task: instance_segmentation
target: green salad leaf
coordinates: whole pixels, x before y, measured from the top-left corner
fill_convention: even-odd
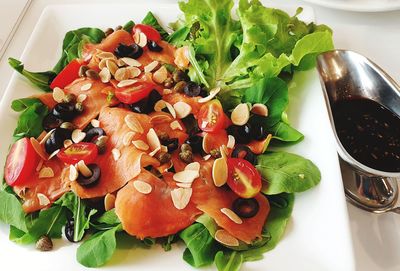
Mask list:
[[[27,227],[25,219],[25,214],[22,208],[21,204],[15,195],[10,194],[3,190],[0,190],[0,220],[1,222],[9,224],[22,231],[27,231]]]
[[[129,21],[123,25],[123,30],[124,30],[130,33],[132,30],[132,29],[135,25],[135,23],[131,20]]]
[[[157,30],[160,34],[163,40],[167,39],[169,35],[166,31],[159,23],[157,19],[152,12],[148,12],[144,19],[142,20],[142,24],[150,25],[151,26]]]
[[[240,270],[241,267],[244,260],[243,255],[240,253],[236,251],[220,251],[215,255],[215,259],[214,259],[216,267],[217,267],[218,271],[236,271]]]
[[[266,186],[263,186],[262,192],[268,195],[279,194],[284,192],[289,193],[298,192],[302,192],[315,186],[320,182],[321,176],[319,169],[309,160],[295,154],[284,152],[270,152],[259,156],[256,167],[266,182]]]
[[[268,129],[273,135],[273,139],[276,139],[283,142],[294,143],[296,143],[304,139],[304,135],[288,124],[282,121],[280,121]]]

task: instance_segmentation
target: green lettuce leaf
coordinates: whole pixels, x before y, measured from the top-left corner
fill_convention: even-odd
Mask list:
[[[240,253],[236,251],[229,251],[223,252],[225,251],[220,251],[215,255],[215,259],[214,259],[216,267],[217,267],[218,271],[236,271],[240,270],[241,267],[244,260],[243,255]]]
[[[167,39],[169,35],[163,27],[161,26],[152,12],[148,12],[144,19],[142,20],[142,24],[150,25],[151,26],[157,30],[160,34],[162,38],[162,39],[166,40]]]
[[[9,224],[20,230],[25,232],[27,231],[27,227],[25,219],[25,214],[19,201],[16,196],[0,189],[0,221],[4,223]]]

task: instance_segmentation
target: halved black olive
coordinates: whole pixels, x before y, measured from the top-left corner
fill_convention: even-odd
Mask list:
[[[161,144],[167,147],[168,148],[168,152],[170,153],[177,149],[179,144],[178,139],[176,138],[168,138],[170,139],[161,140]]]
[[[190,81],[185,86],[183,90],[186,95],[192,97],[200,96],[199,95],[202,89],[201,86],[194,82]]]
[[[209,95],[208,91],[204,88],[202,88],[200,94],[199,92],[199,96],[203,97],[203,98],[208,96]]]
[[[194,136],[190,136],[185,142],[187,144],[192,148],[192,152],[195,153],[200,153],[204,150],[203,149],[202,147],[203,137],[196,135],[192,135]]]
[[[72,217],[69,219],[68,219],[64,229],[65,237],[66,237],[68,241],[72,242],[74,243],[79,241],[74,241],[74,221]]]
[[[149,112],[148,100],[146,97],[145,99],[139,100],[139,101],[129,105],[130,109],[134,112],[137,113],[148,114]]]
[[[158,101],[162,99],[162,98],[161,94],[156,90],[154,89],[149,93],[148,98],[148,104],[151,109],[152,112],[154,108],[154,106]]]
[[[125,45],[120,43],[116,49],[115,49],[114,53],[120,58],[124,57],[128,57],[136,59],[140,57],[143,53],[143,50],[139,45],[135,44],[129,45]]]
[[[251,131],[250,136],[251,134],[252,139],[260,141],[266,138],[268,134],[264,127],[259,123],[253,123],[251,127]]]
[[[233,136],[238,144],[246,144],[250,142],[251,138],[250,134],[251,132],[251,127],[249,123],[246,123],[246,124],[242,126],[232,125],[227,128],[227,130],[228,134]]]
[[[232,206],[232,210],[240,217],[245,218],[249,218],[253,217],[258,213],[259,209],[259,205],[258,201],[254,198],[245,199],[243,198],[238,198],[233,202]]]
[[[46,139],[45,145],[45,149],[48,154],[50,154],[64,146],[64,141],[71,138],[72,131],[67,129],[61,128],[56,128],[55,130],[47,140]]]
[[[160,52],[164,49],[155,42],[156,41],[149,40],[147,44],[148,45],[148,49],[151,51]]]
[[[201,131],[199,127],[198,126],[198,122],[195,118],[193,114],[190,114],[184,118],[181,119],[185,127],[188,134],[190,135],[194,135],[200,132]]]
[[[79,174],[77,181],[81,186],[87,187],[91,187],[97,184],[101,176],[101,171],[99,167],[95,164],[88,164],[87,167],[91,170],[92,174],[90,177],[86,177],[81,174]]]
[[[56,117],[61,119],[65,121],[71,121],[77,114],[77,113],[75,109],[75,105],[72,103],[57,103],[52,110],[52,114]]]
[[[237,145],[232,152],[232,154],[231,156],[235,158],[240,158],[244,159],[248,161],[252,164],[255,164],[256,162],[256,156],[250,149],[250,148],[244,145]]]
[[[89,129],[86,133],[86,135],[83,141],[85,142],[89,142],[94,141],[92,140],[101,136],[105,136],[106,135],[105,131],[101,128],[97,127],[96,127]]]
[[[64,122],[62,119],[58,118],[52,114],[50,112],[49,114],[45,116],[42,122],[43,129],[47,132],[55,128],[57,128]]]

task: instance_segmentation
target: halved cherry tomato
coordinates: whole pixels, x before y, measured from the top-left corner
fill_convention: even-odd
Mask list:
[[[131,104],[139,101],[148,96],[151,91],[151,90],[155,88],[155,85],[151,83],[147,82],[137,82],[127,87],[120,88],[116,88],[115,92],[115,96],[123,103],[127,104]]]
[[[132,35],[133,35],[137,32],[141,32],[145,34],[148,40],[151,40],[156,42],[160,40],[161,40],[161,36],[159,32],[154,28],[148,25],[141,24],[137,24],[133,27],[132,31]]]
[[[19,185],[23,185],[28,183],[37,166],[39,161],[39,157],[32,146],[31,141],[27,138],[22,138],[13,144],[8,155],[6,160],[5,173],[5,179],[8,185],[13,186]]]
[[[209,133],[217,132],[222,129],[223,129],[226,122],[226,117],[223,111],[221,103],[216,99],[215,99],[208,102],[201,107],[198,114],[198,125],[200,129],[206,132],[211,132]]]
[[[76,59],[74,59],[54,78],[50,85],[50,88],[53,89],[56,87],[63,88],[70,84],[71,83],[76,79],[79,77],[79,70],[80,68],[83,64],[80,60]]]
[[[76,143],[71,145],[68,147],[61,150],[57,155],[58,158],[62,161],[67,164],[75,164],[82,160],[87,164],[93,163],[98,154],[98,150],[96,145],[93,143],[83,142],[79,142],[81,143]]]
[[[261,177],[256,168],[249,162],[243,159],[239,158],[228,158],[228,178],[227,182],[228,186],[232,189],[232,191],[242,198],[251,198],[255,196],[260,192],[262,184],[261,183]]]

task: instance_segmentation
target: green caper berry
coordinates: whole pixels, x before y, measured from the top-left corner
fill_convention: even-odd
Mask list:
[[[173,77],[172,77],[174,82],[186,81],[187,77],[186,73],[181,70],[175,70],[173,73]]]
[[[216,159],[221,157],[221,153],[220,150],[216,149],[212,149],[210,152],[210,155],[214,158]]]
[[[60,126],[60,128],[71,130],[74,130],[75,128],[74,124],[73,124],[70,122],[63,122]]]
[[[100,78],[98,72],[97,72],[94,70],[90,69],[86,71],[85,74],[88,78],[95,80],[99,80]]]
[[[174,82],[172,79],[173,78],[167,78],[164,82],[164,87],[167,88],[171,88],[173,86]]]
[[[94,142],[98,149],[98,152],[101,154],[105,153],[106,149],[106,144],[108,140],[108,137],[106,136],[101,136],[97,138],[95,142]]]
[[[177,82],[173,89],[175,93],[176,92],[179,93],[183,93],[184,89],[187,84],[187,83],[183,81],[178,81],[180,82]]]
[[[157,158],[159,161],[161,165],[170,162],[171,158],[171,155],[169,153],[165,152],[160,152],[157,157]]]
[[[79,102],[75,104],[75,110],[78,112],[83,112],[84,108],[82,103]]]
[[[115,31],[121,30],[123,27],[120,25],[118,25],[115,29]]]
[[[190,145],[185,143],[181,145],[181,150],[182,152],[187,151],[193,152],[192,151],[192,149]]]
[[[112,34],[114,31],[112,28],[107,28],[104,33],[105,33],[105,35],[106,37]]]
[[[66,94],[63,100],[66,104],[67,103],[75,102],[76,98],[77,97],[73,94],[69,93],[67,94]]]
[[[186,163],[189,163],[193,162],[193,155],[191,151],[183,151],[179,153],[179,157],[182,161]]]
[[[85,77],[86,74],[85,74],[87,70],[91,69],[87,66],[85,65],[84,65],[79,68],[79,72],[78,73],[79,77]]]
[[[36,243],[36,248],[41,251],[49,251],[53,249],[53,245],[52,241],[48,236],[44,235],[39,238],[39,239]]]
[[[161,141],[165,141],[169,139],[169,137],[168,133],[164,132],[160,132],[158,135],[158,137]]]

